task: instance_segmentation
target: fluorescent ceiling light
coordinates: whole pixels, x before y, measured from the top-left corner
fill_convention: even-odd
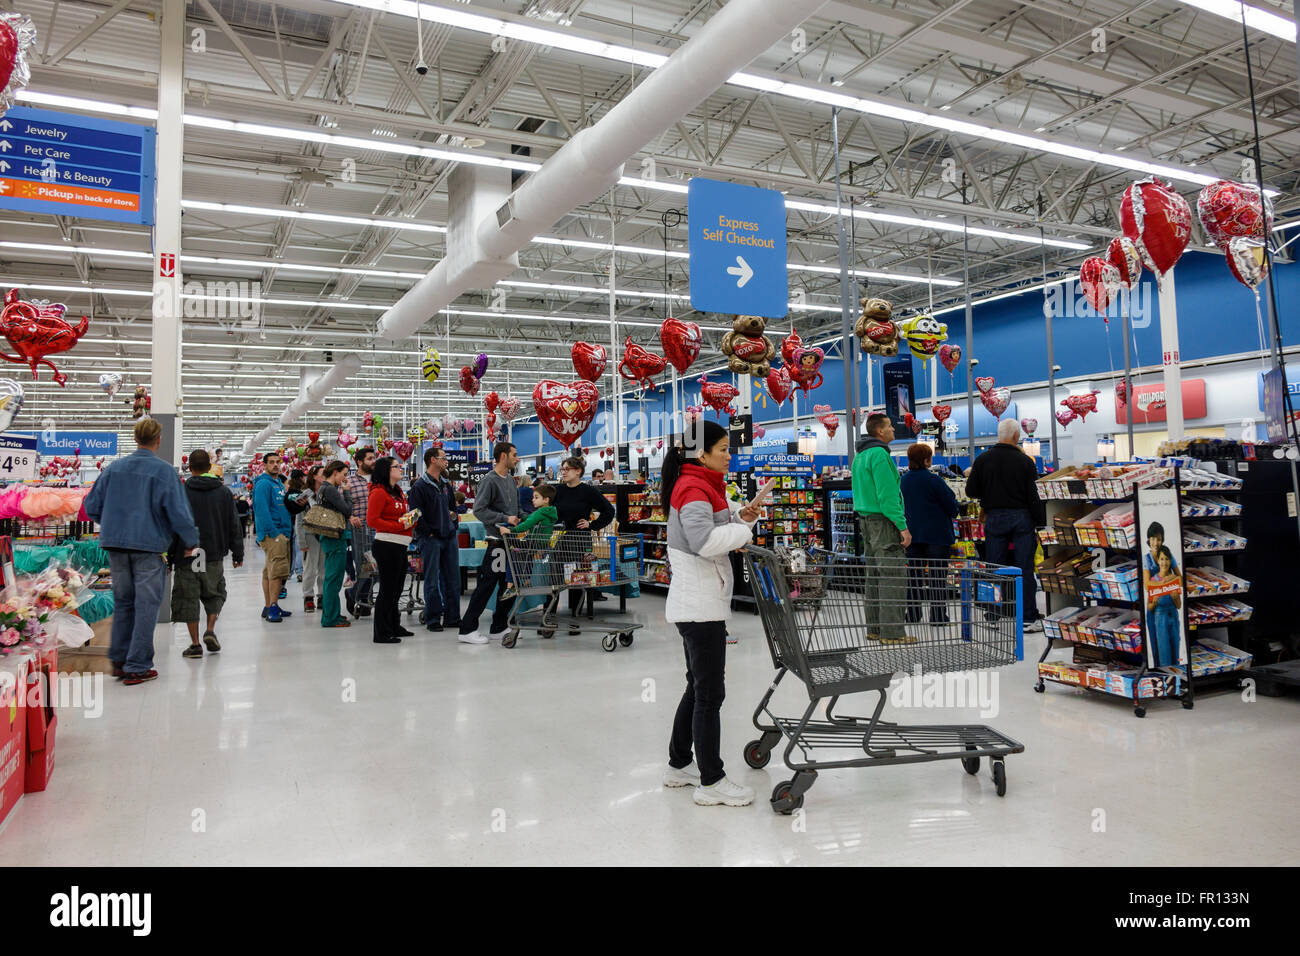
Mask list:
[[[1181,0],[1182,6],[1188,6],[1232,20],[1239,25],[1244,11],[1247,26],[1251,28],[1290,42],[1296,42],[1296,23],[1276,13],[1234,0]]]
[[[376,226],[381,228],[402,229],[445,234],[448,227],[394,218],[349,216],[304,212],[274,207],[265,207],[182,199],[182,208],[249,215],[262,215],[280,218],[289,218],[354,225]]]
[[[909,227],[916,227],[955,233],[966,231],[971,235],[1010,241],[1039,245],[1041,240],[1034,234],[1019,234],[973,226],[963,227],[960,223],[920,219],[919,218],[859,209],[854,209],[851,214],[856,218]],[[833,206],[786,198],[786,208],[835,216],[838,210]],[[1089,244],[1071,241],[1045,238],[1041,244],[1053,247],[1081,251],[1091,248]]]

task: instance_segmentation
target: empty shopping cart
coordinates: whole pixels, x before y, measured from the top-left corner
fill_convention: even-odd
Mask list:
[[[762,735],[745,746],[744,759],[751,768],[766,767],[773,749],[785,739],[784,761],[795,775],[775,786],[770,800],[775,811],[787,814],[800,807],[819,770],[843,767],[870,767],[960,758],[968,774],[978,774],[981,756],[989,758],[997,794],[1006,792],[1005,755],[1023,752],[1022,744],[984,725],[903,725],[880,720],[893,675],[912,677],[1006,666],[1023,657],[1023,627],[1019,570],[972,561],[906,561],[791,549],[780,554],[750,545],[743,557],[777,674],[754,713],[754,725]],[[810,701],[799,718],[772,714],[769,704],[784,675],[791,672],[805,684]],[[841,696],[868,691],[880,695],[870,718],[835,714]],[[836,759],[817,759],[820,753],[839,749],[858,753]],[[813,718],[824,701],[824,717]]]
[[[509,621],[509,631],[502,637],[502,646],[509,648],[515,647],[521,629],[535,629],[542,638],[552,638],[562,626],[571,634],[600,633],[602,646],[607,652],[633,644],[634,633],[644,625],[625,617],[616,620],[598,616],[570,616],[561,624],[559,606],[564,593],[571,589],[587,589],[626,585],[639,581],[643,570],[643,536],[639,534],[597,536],[588,530],[560,530],[541,536],[535,531],[503,536],[512,592],[517,598],[542,597],[541,604],[524,608],[526,601],[516,599]]]

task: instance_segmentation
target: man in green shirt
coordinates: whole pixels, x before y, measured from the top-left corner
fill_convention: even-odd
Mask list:
[[[889,443],[894,437],[894,427],[886,414],[873,413],[866,420],[867,437],[860,442],[852,466],[852,494],[864,548],[867,639],[889,644],[917,643],[917,638],[905,634],[903,624],[906,583],[905,548],[912,542],[906,523],[899,471],[890,454]]]

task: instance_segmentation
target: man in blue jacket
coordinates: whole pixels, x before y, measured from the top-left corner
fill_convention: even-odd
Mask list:
[[[115,677],[124,678],[124,684],[135,685],[159,677],[153,666],[153,636],[163,598],[166,562],[163,557],[175,535],[181,539],[187,557],[194,554],[201,540],[179,473],[156,454],[161,442],[161,427],[155,419],[143,418],[133,427],[138,450],[104,468],[84,500],[86,514],[100,525],[100,544],[109,555],[115,605],[109,654]]]
[[[444,477],[449,464],[442,446],[435,445],[424,453],[425,473],[412,484],[408,499],[410,506],[419,509],[421,513],[414,530],[423,562],[424,608],[426,629],[435,633],[460,626],[460,591],[458,521],[453,490]]]
[[[281,458],[274,452],[264,457],[264,472],[256,480],[253,487],[253,503],[257,541],[267,557],[262,577],[265,605],[261,617],[271,623],[277,623],[292,614],[280,608],[277,602],[282,589],[290,573],[290,538],[292,530],[292,520],[284,504],[284,487],[279,477]]]

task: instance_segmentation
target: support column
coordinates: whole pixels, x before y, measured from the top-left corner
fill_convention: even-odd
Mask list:
[[[180,296],[183,279],[180,264],[181,242],[181,199],[183,155],[185,0],[163,0],[160,22],[160,62],[158,98],[156,183],[151,371],[151,414],[163,426],[159,456],[178,467],[183,453],[181,374],[181,309]]]
[[[1184,419],[1181,389],[1181,371],[1174,272],[1170,270],[1159,284],[1159,303],[1162,361],[1165,391],[1166,413],[1169,440],[1174,441],[1184,438]]]

